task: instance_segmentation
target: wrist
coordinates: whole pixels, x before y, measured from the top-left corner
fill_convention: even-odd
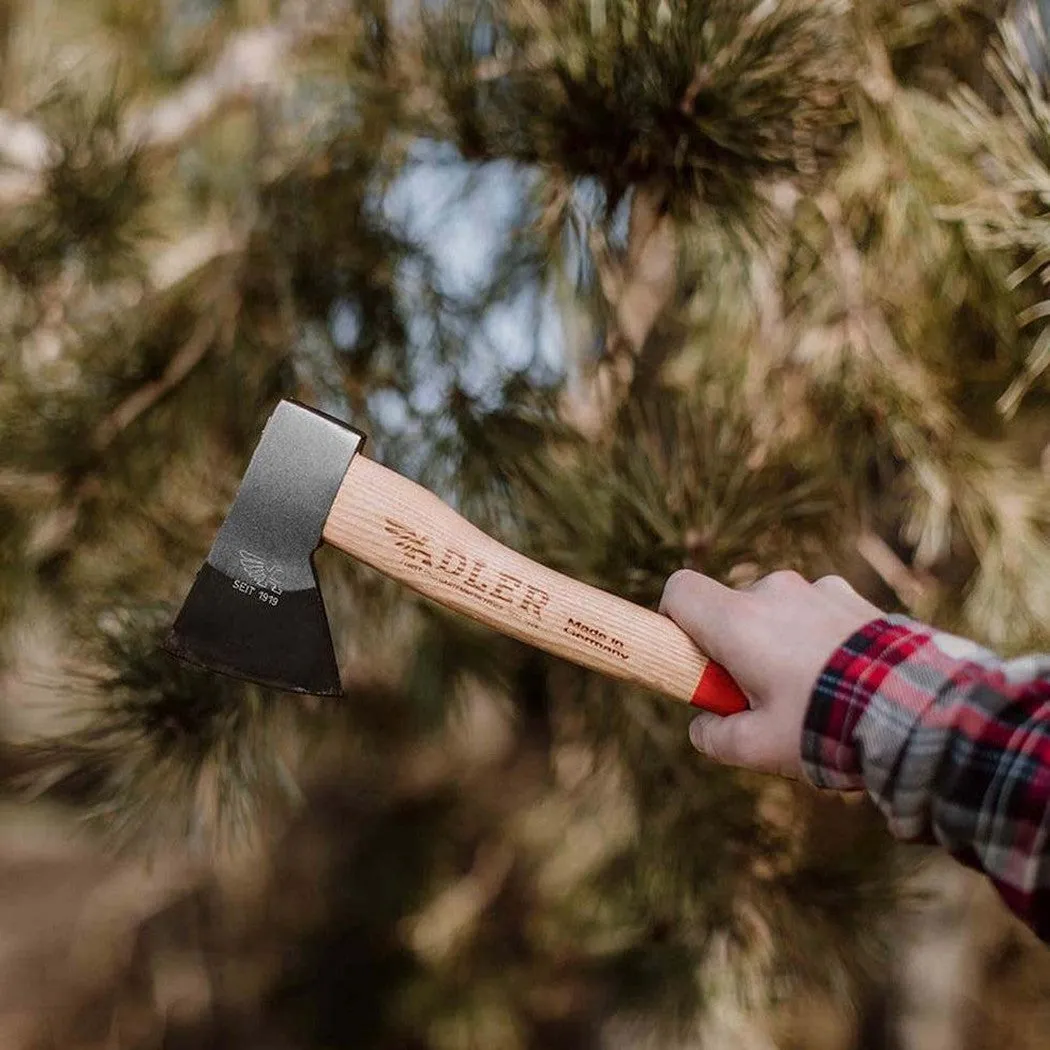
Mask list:
[[[801,748],[803,772],[815,786],[839,790],[857,790],[864,787],[863,756],[857,742],[857,729],[873,698],[896,667],[928,641],[928,629],[904,615],[890,615],[873,619],[852,634],[830,654],[812,688],[802,729]]]

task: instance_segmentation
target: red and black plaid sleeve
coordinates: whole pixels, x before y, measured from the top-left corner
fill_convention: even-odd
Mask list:
[[[803,731],[802,750],[806,773],[816,785],[842,790],[866,788],[886,816],[892,833],[902,840],[941,844],[962,862],[986,872],[1009,907],[1050,942],[1050,656],[1033,656],[1006,661],[962,638],[940,632],[902,616],[890,616],[871,622],[852,636],[833,654],[814,687]]]

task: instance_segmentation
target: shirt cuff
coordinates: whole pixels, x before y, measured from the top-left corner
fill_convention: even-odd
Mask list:
[[[852,635],[835,650],[814,685],[803,727],[801,746],[803,769],[809,780],[817,786],[841,791],[858,790],[866,786],[857,729],[874,697],[899,665],[913,656],[930,640],[930,629],[904,615],[890,615],[871,621]],[[907,738],[911,725],[897,724],[901,743]]]

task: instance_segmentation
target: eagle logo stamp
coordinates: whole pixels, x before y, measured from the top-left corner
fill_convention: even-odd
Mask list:
[[[278,563],[269,561],[250,551],[242,549],[238,553],[242,569],[252,583],[257,586],[278,595],[282,593],[281,578],[285,571]]]
[[[408,526],[391,518],[386,518],[383,530],[395,537],[395,546],[405,557],[407,561],[416,563],[429,567],[433,566],[432,554],[428,537],[420,534]]]

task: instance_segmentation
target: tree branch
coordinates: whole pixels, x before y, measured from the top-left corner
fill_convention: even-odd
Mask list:
[[[53,146],[47,135],[32,122],[20,119],[0,111],[0,159],[6,163],[19,168],[28,173],[40,173],[47,167],[53,152]]]
[[[296,33],[290,27],[276,25],[237,33],[227,44],[210,70],[194,77],[170,96],[131,114],[124,129],[128,143],[147,150],[171,149],[225,112],[251,101],[259,94],[273,88],[283,76],[287,57],[298,41]]]
[[[313,23],[306,19],[287,18],[273,25],[234,33],[209,69],[195,76],[170,95],[154,103],[142,105],[129,114],[122,131],[125,147],[155,152],[175,149],[189,137],[230,110],[250,103],[261,94],[273,89],[286,76],[288,56],[305,41],[317,39],[345,26],[348,14],[339,3],[333,4],[325,22]],[[42,177],[55,153],[55,145],[40,126],[0,110],[0,159],[16,171],[0,173],[0,206],[21,204],[42,193]]]
[[[902,561],[882,538],[866,529],[858,537],[855,544],[857,552],[877,574],[894,592],[910,612],[914,613],[925,607],[930,593],[930,583],[924,582]]]
[[[93,449],[99,453],[104,452],[120,434],[182,382],[203,359],[222,327],[222,319],[213,315],[201,320],[190,337],[169,362],[160,378],[139,388],[114,409],[95,430],[92,440]],[[73,489],[65,503],[41,519],[29,540],[26,552],[30,559],[39,562],[52,557],[67,546],[78,523],[85,500],[98,491],[99,479],[95,474],[91,474]]]
[[[10,469],[0,469],[0,496],[17,498],[21,497],[42,499],[55,497],[61,492],[61,480],[58,475],[47,473],[33,473]]]
[[[237,253],[244,247],[244,239],[224,224],[201,227],[159,251],[150,261],[148,269],[150,287],[157,293],[171,289],[219,258]]]
[[[116,437],[185,379],[188,374],[201,362],[213,342],[219,327],[218,321],[213,316],[202,320],[186,342],[170,360],[161,377],[140,387],[107,416],[95,430],[93,444],[96,451],[104,451]]]
[[[615,258],[609,251],[602,234],[596,230],[591,242],[602,293],[612,312],[613,321],[606,339],[606,355],[596,374],[569,395],[563,405],[565,418],[584,433],[597,437],[616,409],[634,377],[637,360],[659,317],[673,297],[677,279],[677,239],[672,219],[663,209],[663,198],[644,187],[637,187],[632,197],[626,247],[621,256]]]
[[[8,167],[0,170],[0,206],[21,207],[38,197],[43,188],[42,176],[54,154],[54,146],[46,134],[34,123],[14,117],[0,110],[0,163]]]
[[[0,171],[0,207],[21,207],[27,205],[41,195],[43,188],[41,180],[34,174],[19,170],[10,171]]]

